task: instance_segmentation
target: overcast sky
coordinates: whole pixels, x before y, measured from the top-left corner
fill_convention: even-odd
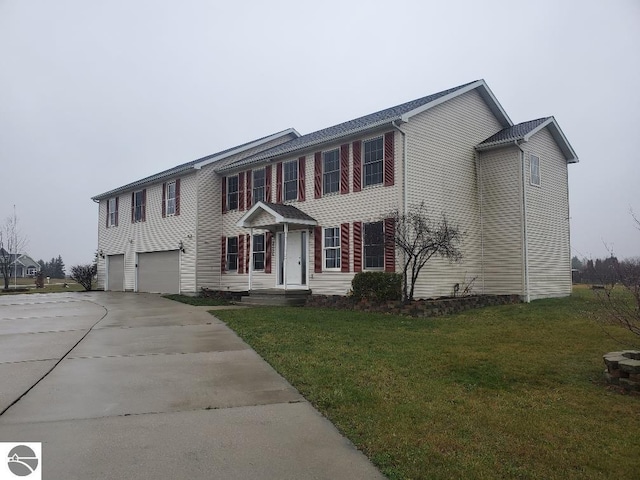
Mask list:
[[[91,262],[97,243],[97,206],[89,197],[171,167],[292,126],[303,134],[483,77],[515,123],[553,114],[580,158],[580,163],[569,166],[572,256],[606,257],[605,242],[619,257],[640,256],[640,232],[634,229],[629,208],[640,214],[640,157],[636,143],[640,135],[640,0],[564,0],[366,1],[277,1],[176,1],[0,0],[0,220],[12,215],[14,203],[23,234],[29,238],[28,252],[36,259],[61,255],[67,266]]]

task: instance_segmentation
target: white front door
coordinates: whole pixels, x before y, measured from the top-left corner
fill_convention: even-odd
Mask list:
[[[286,278],[286,288],[297,288],[306,287],[307,283],[307,264],[306,260],[307,250],[307,231],[294,231],[288,233],[285,241],[285,233],[280,231],[277,235],[278,269],[277,276],[278,286],[285,287],[285,276]],[[284,255],[286,242],[286,248],[287,252],[286,256]]]

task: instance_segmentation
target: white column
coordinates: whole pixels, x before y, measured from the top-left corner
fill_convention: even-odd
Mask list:
[[[249,270],[248,287],[249,293],[252,289],[252,285],[253,263],[253,253],[254,249],[253,234],[253,229],[251,226],[250,231],[250,237],[249,241],[250,245],[249,257],[248,262],[249,260]]]
[[[287,288],[287,253],[288,247],[287,249],[288,235],[288,224],[284,222],[284,243],[283,266],[283,284],[285,291]]]

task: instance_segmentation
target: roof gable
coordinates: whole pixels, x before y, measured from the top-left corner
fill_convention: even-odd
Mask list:
[[[317,221],[313,218],[292,205],[282,204],[277,204],[265,202],[258,202],[248,211],[247,211],[237,223],[237,226],[247,228],[252,226],[252,220],[256,219],[264,212],[273,217],[273,224],[289,224],[313,226],[317,225]]]
[[[489,88],[484,80],[478,80],[436,93],[345,122],[301,136],[295,139],[246,158],[238,160],[222,167],[220,171],[231,170],[245,165],[267,160],[301,151],[316,146],[351,136],[397,122],[398,123],[406,123],[414,116],[469,91],[476,89],[503,126],[511,126],[512,122]]]
[[[479,151],[502,147],[502,146],[516,142],[527,142],[534,135],[543,129],[548,128],[551,134],[564,156],[568,163],[576,163],[579,161],[575,152],[562,131],[554,117],[546,117],[520,123],[504,129],[491,136],[476,146]]]

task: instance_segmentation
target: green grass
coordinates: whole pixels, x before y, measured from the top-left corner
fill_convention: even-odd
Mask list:
[[[18,291],[13,291],[13,278],[10,284],[10,288],[8,292],[3,290],[4,285],[3,280],[0,286],[0,295],[29,294],[50,293],[71,292],[84,291],[84,288],[80,285],[70,280],[66,280],[68,287],[64,287],[65,280],[61,280],[55,279],[55,284],[52,278],[52,283],[47,284],[45,279],[45,284],[43,288],[36,288],[33,279],[19,279],[17,280]],[[21,291],[27,287],[28,291]]]
[[[227,300],[223,299],[194,296],[183,295],[175,294],[168,294],[162,296],[165,298],[183,303],[196,306],[211,306],[230,305],[231,303]]]
[[[542,300],[531,303],[487,308],[436,319],[416,319],[358,312],[297,308],[267,308],[215,312],[344,433],[391,479],[510,478],[535,479],[637,478],[640,470],[640,397],[621,394],[604,387],[602,353],[623,348],[604,334],[596,321],[602,314],[601,305],[589,290],[581,289],[570,298]],[[636,340],[621,330],[620,336],[630,341]]]

